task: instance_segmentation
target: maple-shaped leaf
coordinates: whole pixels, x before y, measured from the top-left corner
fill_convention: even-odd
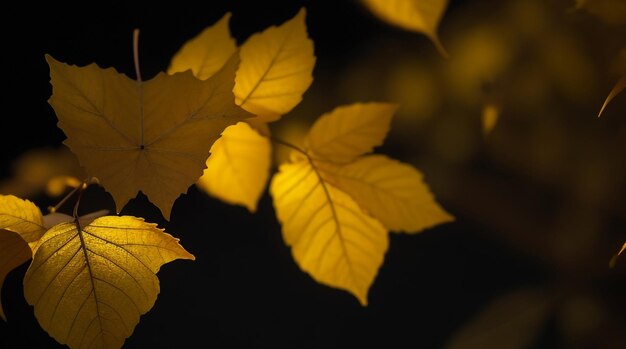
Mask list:
[[[379,155],[365,155],[382,143],[389,129],[391,118],[397,108],[394,104],[378,103],[357,103],[352,105],[339,107],[319,118],[311,128],[305,140],[306,149],[295,148],[290,164],[282,165],[278,174],[274,176],[270,188],[278,218],[281,223],[283,236],[287,244],[292,247],[292,252],[298,265],[320,283],[346,290],[355,295],[363,305],[367,305],[367,293],[382,263],[388,244],[388,229],[411,232],[417,232],[454,219],[435,202],[420,173],[410,166]]]
[[[384,21],[388,23],[409,31],[422,33],[429,37],[441,54],[445,57],[447,57],[446,51],[440,41],[437,33],[438,25],[447,6],[447,0],[363,0],[363,2],[371,12]]]
[[[228,127],[222,134],[221,138],[216,141],[211,149],[211,155],[207,161],[207,168],[197,183],[198,187],[210,194],[228,203],[244,205],[250,212],[255,212],[258,200],[264,190],[270,170],[271,145],[269,139],[259,134],[256,130],[252,129],[248,123],[241,122],[236,125]]]
[[[227,203],[244,205],[253,213],[267,182],[271,160],[271,143],[267,140],[269,133],[267,122],[276,121],[283,114],[288,112],[299,103],[312,81],[312,73],[315,63],[313,44],[307,34],[305,23],[305,11],[301,10],[295,17],[278,27],[272,27],[249,38],[242,46],[240,52],[240,64],[234,89],[238,97],[237,101],[243,109],[259,115],[246,121],[257,133],[244,124],[229,126],[222,134],[223,141],[217,141],[211,149],[211,155],[207,161],[207,169],[197,183],[199,188]],[[226,54],[236,50],[233,39],[228,29],[229,13],[220,20],[186,43],[173,58],[168,73],[191,70],[198,79],[206,79],[213,70],[219,69],[226,59]]]
[[[436,203],[432,194],[423,180],[423,175],[416,169],[411,166],[381,155],[365,156],[345,165],[337,166],[320,163],[318,165],[324,178],[330,183],[343,190],[357,201],[364,210],[382,222],[387,229],[395,231],[418,232],[442,223],[452,221],[453,217],[445,211]]]
[[[8,273],[31,258],[31,250],[29,243],[34,244],[44,234],[46,230],[41,212],[38,207],[28,200],[23,200],[11,195],[0,195],[0,317],[7,321],[1,303],[1,292],[3,283],[5,278]]]
[[[141,316],[151,309],[159,292],[159,281],[155,274],[162,265],[177,259],[194,260],[193,256],[180,246],[175,238],[142,219],[128,216],[106,216],[97,219],[85,226],[72,222],[59,224],[48,231],[40,240],[37,251],[24,279],[24,289],[26,300],[35,308],[35,315],[42,327],[59,342],[73,349],[88,348],[116,349],[122,346],[126,338],[131,335]]]
[[[355,295],[362,305],[367,305],[367,293],[383,261],[388,245],[387,231],[381,224],[364,213],[350,196],[322,180],[318,175],[317,170],[304,160],[293,164],[285,164],[280,167],[279,173],[275,175],[270,188],[278,218],[282,225],[283,236],[287,245],[292,248],[292,252],[301,269],[309,273],[317,282],[349,291]]]
[[[59,126],[67,136],[65,143],[78,157],[90,176],[97,177],[102,185],[113,195],[118,211],[141,190],[163,213],[169,220],[172,206],[177,197],[201,176],[211,146],[225,127],[251,116],[234,104],[233,88],[235,71],[238,65],[238,57],[234,55],[213,77],[203,81],[197,79],[189,72],[168,75],[161,73],[151,80],[143,82],[134,81],[110,68],[102,69],[94,64],[83,67],[70,66],[56,61],[51,56],[46,57],[50,67],[53,92],[50,102],[59,118]]]
[[[600,117],[609,103],[620,93],[625,89],[626,89],[626,75],[625,75],[616,83],[605,100],[598,114],[598,117]]]

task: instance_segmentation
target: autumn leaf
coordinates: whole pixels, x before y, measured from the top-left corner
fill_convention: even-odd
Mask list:
[[[406,30],[422,33],[429,37],[443,56],[447,58],[447,54],[440,41],[437,32],[438,26],[442,16],[447,6],[447,0],[363,0],[364,4],[371,12],[384,21]]]
[[[175,73],[191,70],[195,77],[202,80],[206,80],[215,74],[228,60],[237,50],[235,40],[231,37],[229,29],[229,21],[232,13],[226,13],[218,22],[202,31],[199,35],[185,43],[184,45],[174,56],[166,73],[171,75]]]
[[[1,291],[4,280],[8,273],[31,258],[31,249],[28,243],[34,243],[39,240],[46,230],[44,226],[42,214],[38,207],[28,200],[23,200],[11,195],[0,195],[0,301],[1,299]],[[0,317],[6,321],[6,317],[0,302]]]
[[[618,81],[610,92],[603,104],[598,114],[598,117],[600,117],[607,106],[615,97],[625,89],[626,89],[626,75],[625,75]]]
[[[413,167],[382,155],[370,155],[341,166],[326,166],[322,163],[318,165],[321,169],[323,176],[328,182],[341,189],[353,198],[364,210],[377,219],[389,230],[411,232],[419,232],[439,224],[452,221],[453,217],[446,212],[436,203],[432,194],[423,180],[423,175]]]
[[[272,26],[261,33],[252,35],[240,48],[241,63],[236,75],[234,91],[238,105],[257,116],[262,121],[269,122],[278,120],[280,116],[289,112],[302,100],[302,96],[312,83],[312,71],[315,64],[315,57],[313,51],[313,42],[308,38],[305,23],[306,11],[302,8],[294,18],[277,27]]]
[[[317,282],[349,291],[355,295],[362,305],[367,305],[367,293],[383,261],[384,255],[388,247],[388,239],[387,232],[381,224],[362,212],[359,207],[350,196],[323,181],[314,168],[306,160],[293,164],[286,164],[281,166],[278,174],[274,176],[270,189],[278,218],[282,225],[283,236],[287,245],[292,247],[292,252],[301,269],[309,273]]]
[[[367,294],[383,261],[388,245],[388,229],[411,232],[418,232],[441,223],[452,221],[453,217],[446,212],[437,204],[419,172],[410,166],[380,155],[365,155],[382,143],[389,129],[390,121],[397,108],[394,104],[378,103],[357,103],[352,105],[339,107],[319,118],[311,128],[306,138],[304,149],[282,142],[293,149],[292,163],[282,165],[271,182],[270,189],[278,219],[281,223],[283,236],[300,268],[311,275],[318,282],[351,292],[363,305],[367,305]]]
[[[352,105],[338,107],[331,112],[321,116],[312,127],[305,141],[305,146],[314,158],[319,158],[338,163],[345,163],[353,160],[358,156],[371,152],[377,146],[382,145],[390,126],[391,119],[397,109],[397,105],[382,103],[357,103]]]
[[[228,127],[222,134],[222,139],[217,141],[211,149],[211,155],[206,162],[207,168],[197,183],[199,188],[227,203],[244,205],[253,213],[268,181],[271,158],[271,143],[265,138],[270,136],[266,122],[277,121],[281,115],[288,112],[299,103],[312,81],[312,71],[315,64],[312,41],[308,38],[305,23],[305,11],[301,10],[294,18],[278,27],[271,27],[262,33],[254,35],[243,44],[240,51],[241,60],[234,89],[238,97],[237,102],[246,110],[259,115],[247,121],[249,125],[242,123]],[[213,70],[217,69],[226,61],[225,52],[234,52],[236,48],[228,28],[230,14],[226,14],[221,20],[206,29],[195,38],[187,42],[173,58],[168,74],[191,69],[195,76],[200,79],[206,79]]]
[[[201,176],[212,144],[225,127],[250,116],[235,105],[232,92],[233,78],[238,62],[235,54],[224,67],[208,80],[200,81],[189,72],[172,75],[160,74],[150,81],[142,82],[134,81],[112,69],[101,69],[94,64],[84,67],[69,66],[46,56],[50,66],[53,91],[50,103],[54,108],[59,120],[58,126],[68,135],[65,143],[78,157],[90,176],[97,177],[102,185],[113,195],[118,211],[141,190],[169,219],[174,200]]]
[[[230,204],[239,204],[244,206],[251,212],[255,212],[258,201],[264,190],[269,176],[271,153],[271,145],[267,137],[262,136],[248,124],[243,121],[236,125],[227,127],[221,137],[213,145],[211,149],[211,155],[207,161],[207,168],[197,183],[198,187],[210,194]]]
[[[37,251],[24,279],[24,290],[26,299],[35,309],[35,314],[41,326],[59,342],[73,348],[93,348],[114,349],[121,348],[126,338],[131,335],[141,316],[151,309],[159,292],[159,281],[155,274],[163,264],[179,259],[194,260],[193,256],[183,249],[175,238],[142,219],[128,216],[106,216],[96,219],[85,227],[72,223],[62,223],[52,228],[42,237]]]

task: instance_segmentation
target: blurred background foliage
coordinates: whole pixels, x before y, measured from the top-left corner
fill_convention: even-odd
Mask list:
[[[315,284],[295,266],[282,240],[267,193],[261,201],[259,213],[250,217],[244,209],[222,204],[193,189],[178,201],[169,224],[141,197],[122,211],[160,222],[199,258],[196,264],[168,266],[162,276],[163,291],[154,310],[144,318],[126,347],[182,347],[203,339],[208,346],[345,347],[366,343],[388,347],[461,348],[626,348],[626,257],[609,269],[609,261],[626,240],[626,95],[617,96],[598,120],[596,114],[615,82],[626,73],[626,11],[623,0],[528,0],[488,1],[452,0],[441,22],[439,36],[450,57],[444,60],[426,37],[381,23],[356,1],[317,2],[311,1],[276,2],[215,1],[201,11],[179,11],[113,3],[98,13],[58,21],[54,16],[32,22],[42,36],[25,41],[26,33],[14,40],[24,64],[3,83],[15,89],[2,97],[6,108],[1,130],[21,136],[20,143],[3,136],[2,194],[11,193],[35,199],[43,208],[55,201],[43,192],[49,179],[81,174],[71,154],[57,148],[64,136],[55,126],[56,118],[45,102],[50,93],[43,53],[80,65],[95,61],[133,76],[129,34],[134,26],[142,27],[142,69],[147,76],[162,70],[181,44],[228,11],[233,11],[231,27],[238,42],[271,24],[283,23],[302,6],[307,6],[309,33],[315,42],[317,61],[313,84],[300,105],[271,128],[278,137],[297,144],[315,119],[336,106],[361,101],[389,101],[401,104],[382,152],[420,168],[436,197],[458,221],[415,236],[393,236],[387,258],[372,289],[369,308],[362,309],[350,296]],[[0,323],[0,347],[13,348],[17,340],[53,348],[57,344],[38,328],[27,305],[20,305],[23,268],[11,274],[3,291],[9,323]],[[95,201],[84,208],[113,207],[110,199],[101,189],[92,190]],[[275,158],[283,162],[289,151],[276,147]]]

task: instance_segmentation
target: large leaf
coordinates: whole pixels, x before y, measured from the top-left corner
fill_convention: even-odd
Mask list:
[[[262,121],[268,122],[275,121],[295,107],[301,100],[304,92],[308,89],[312,82],[312,71],[315,64],[315,58],[313,50],[313,43],[307,36],[305,20],[306,13],[303,8],[294,18],[277,27],[270,27],[263,32],[252,36],[240,47],[241,64],[237,73],[234,91],[238,105],[250,112],[257,115]]]
[[[208,193],[228,203],[244,205],[251,212],[256,211],[257,203],[265,188],[269,174],[271,158],[271,145],[268,139],[262,136],[245,122],[241,122],[227,128],[211,148],[211,155],[207,161],[207,168],[202,177],[198,180],[197,185]]]
[[[360,206],[374,217],[381,221],[386,228],[395,231],[418,232],[442,223],[452,221],[453,217],[443,210],[437,203],[425,182],[421,173],[411,166],[381,155],[372,155],[363,157],[345,165],[339,166],[325,166],[323,173],[325,178],[335,186],[349,194]]]
[[[358,156],[371,152],[377,146],[382,144],[389,129],[391,120],[397,108],[396,105],[384,103],[358,103],[350,105],[338,107],[332,111],[321,116],[312,127],[305,141],[308,150],[313,157],[339,163],[345,163],[353,160]]]
[[[282,225],[282,231],[285,241],[292,249],[292,254],[302,270],[309,273],[317,282],[349,291],[357,297],[361,304],[366,305],[368,291],[383,261],[388,245],[388,235],[386,230],[381,224],[364,213],[349,195],[321,180],[316,171],[308,162],[302,161],[297,163],[281,165],[279,174],[274,176],[270,189],[278,218]]]
[[[363,0],[365,5],[377,16],[383,20],[406,30],[422,33],[429,37],[443,56],[448,56],[441,43],[437,34],[438,25],[445,10],[447,5],[448,0]]]
[[[89,175],[97,177],[114,198],[118,211],[141,190],[169,219],[174,200],[201,176],[212,144],[226,127],[250,115],[235,105],[232,91],[234,74],[239,62],[235,54],[221,70],[208,80],[200,81],[189,72],[172,75],[160,74],[153,79],[143,83],[134,81],[112,69],[100,69],[94,64],[84,67],[69,66],[46,56],[50,66],[53,91],[50,101],[59,119],[59,126],[68,137],[65,142],[77,156]]]
[[[162,265],[176,259],[195,259],[178,244],[178,240],[149,223],[134,217],[105,216],[97,219],[85,227],[72,223],[62,223],[49,230],[41,239],[36,253],[24,279],[24,289],[26,300],[35,307],[35,314],[41,326],[55,339],[73,349],[82,348],[118,349],[122,346],[126,338],[131,335],[141,315],[151,309],[159,292],[159,281],[155,274]]]
[[[231,37],[230,32],[228,27],[231,14],[227,12],[218,22],[202,31],[199,35],[185,43],[183,47],[175,54],[168,69],[167,73],[172,74],[189,70],[199,79],[204,80],[214,75],[228,60],[237,50],[235,40]]]

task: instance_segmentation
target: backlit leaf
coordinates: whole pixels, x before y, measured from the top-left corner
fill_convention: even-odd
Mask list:
[[[448,56],[440,41],[437,32],[439,23],[447,5],[447,0],[363,0],[367,8],[382,20],[406,30],[422,33],[429,37],[443,56]]]
[[[384,103],[357,103],[351,105],[338,107],[332,111],[321,116],[312,127],[305,141],[308,150],[314,158],[322,158],[329,161],[340,163],[349,162],[358,156],[371,152],[373,148],[382,144],[389,130],[391,119],[397,109],[396,105]]]
[[[237,50],[235,41],[231,36],[229,29],[229,22],[231,14],[227,12],[218,22],[202,31],[199,35],[185,43],[183,47],[175,54],[167,71],[168,74],[173,74],[179,72],[183,72],[190,69],[196,77],[202,80],[207,79],[216,73],[228,60]]]
[[[46,230],[41,212],[38,207],[28,200],[23,200],[11,195],[0,195],[0,317],[7,321],[1,303],[1,292],[3,283],[5,278],[8,273],[31,258],[31,249],[28,243],[34,243],[39,240]]]
[[[259,198],[263,192],[268,179],[271,161],[271,145],[268,138],[262,136],[245,122],[241,122],[235,125],[230,126],[223,132],[221,137],[212,145],[211,154],[207,161],[207,168],[197,183],[198,187],[210,194],[228,203],[244,205],[250,212],[255,212]]]
[[[345,165],[323,167],[323,176],[336,187],[344,191],[352,197],[364,210],[383,223],[386,228],[395,231],[418,232],[439,224],[452,221],[453,217],[446,212],[438,205],[428,187],[423,180],[422,174],[411,166],[381,155],[373,155],[363,157]]]
[[[261,33],[252,35],[240,48],[241,63],[236,75],[235,93],[237,104],[246,110],[258,116],[262,121],[269,122],[279,119],[281,115],[286,114],[300,102],[303,94],[308,88],[312,82],[312,71],[315,64],[315,58],[313,50],[313,43],[307,36],[305,20],[306,13],[303,8],[294,18],[277,27],[272,26]]]
[[[607,106],[613,99],[614,98],[625,89],[626,89],[626,75],[625,75],[617,82],[610,92],[603,104],[598,114],[598,117],[600,117]]]
[[[315,169],[306,160],[297,163],[282,165],[278,174],[274,176],[270,188],[278,218],[282,225],[282,233],[286,242],[292,249],[292,254],[302,270],[308,273],[318,282],[350,292],[356,296],[363,306],[367,304],[367,293],[383,261],[388,245],[388,235],[386,229],[377,221],[365,214],[349,195],[327,183],[320,180]]]
[[[172,75],[160,74],[150,81],[139,83],[111,69],[101,69],[94,64],[84,67],[66,65],[46,56],[50,66],[53,91],[50,103],[54,108],[59,120],[58,126],[68,135],[65,143],[76,154],[90,176],[97,177],[102,185],[113,195],[118,211],[141,190],[169,219],[174,200],[201,176],[212,144],[226,127],[250,115],[235,105],[232,91],[234,74],[239,61],[235,54],[223,68],[208,80],[200,81],[189,72]]]
[[[159,292],[159,281],[155,274],[162,265],[176,259],[195,259],[178,244],[178,240],[149,223],[134,217],[105,216],[95,220],[88,225],[80,227],[73,223],[63,223],[52,228],[42,237],[37,251],[24,279],[24,290],[26,299],[35,309],[35,314],[41,326],[59,342],[73,349],[84,348],[118,349],[122,346],[126,338],[131,335],[141,316],[151,309]]]
[[[0,195],[0,229],[11,231],[18,234],[25,242],[30,243],[39,240],[46,230],[43,223],[43,218],[40,209],[31,202],[27,200],[23,200],[12,195]]]

